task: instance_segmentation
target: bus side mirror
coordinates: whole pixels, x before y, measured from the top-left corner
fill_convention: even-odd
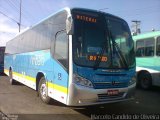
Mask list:
[[[66,31],[68,35],[73,35],[73,21],[71,16],[69,16],[66,20]]]

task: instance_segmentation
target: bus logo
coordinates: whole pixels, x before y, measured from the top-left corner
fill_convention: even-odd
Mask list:
[[[32,56],[30,60],[31,64],[37,66],[43,66],[44,64],[44,56],[42,55],[34,55],[36,56]]]
[[[112,81],[112,85],[115,85],[117,83],[114,81]]]

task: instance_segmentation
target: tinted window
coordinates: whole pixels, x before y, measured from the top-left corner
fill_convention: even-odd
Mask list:
[[[73,59],[74,63],[78,65],[83,66],[98,68],[122,68],[131,67],[135,65],[135,56],[133,47],[133,43],[127,23],[120,19],[107,15],[89,12],[86,11],[86,13],[84,12],[76,13],[76,11],[73,15],[74,21],[74,26],[73,47]],[[121,44],[121,46],[116,47],[114,43]],[[119,52],[123,53],[120,56]],[[99,63],[96,61],[100,61]]]
[[[145,42],[145,56],[154,56],[154,47],[155,41],[154,43],[154,38],[149,38],[151,39],[147,39]]]
[[[160,37],[158,37],[157,40],[157,46],[155,47],[157,47],[156,51],[156,55],[159,56],[160,56]]]
[[[3,64],[4,58],[4,54],[5,48],[4,47],[0,47],[0,64]]]
[[[144,56],[144,40],[140,40],[136,42],[136,56],[140,57],[143,56]]]
[[[135,66],[135,57],[133,41],[131,37],[129,28],[126,22],[122,20],[115,18],[110,17],[106,17],[108,29],[110,33],[111,45],[112,54],[113,66],[123,67],[131,67]]]
[[[154,56],[154,49],[155,43],[154,38],[150,38],[146,39],[138,40],[136,43],[136,55],[137,57],[150,56]]]
[[[68,38],[66,33],[64,32],[60,32],[56,35],[55,48],[55,58],[66,68],[68,68]]]

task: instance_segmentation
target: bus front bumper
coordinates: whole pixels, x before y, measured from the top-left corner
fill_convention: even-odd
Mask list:
[[[70,93],[68,99],[67,105],[72,106],[83,106],[94,105],[110,103],[119,102],[133,99],[134,98],[136,83],[133,84],[125,88],[120,88],[104,89],[97,89],[89,88],[82,86],[77,85],[73,83],[70,87],[69,89]],[[110,95],[106,94],[111,90],[115,90],[119,92],[117,95]]]

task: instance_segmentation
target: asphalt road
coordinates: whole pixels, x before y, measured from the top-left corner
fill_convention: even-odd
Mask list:
[[[148,91],[137,89],[136,92],[135,99],[131,101],[101,105],[97,106],[89,107],[82,108],[84,107],[68,107],[60,103],[55,101],[53,104],[49,105],[46,104],[41,101],[37,95],[36,91],[33,90],[23,85],[19,84],[15,85],[11,85],[9,84],[9,80],[7,76],[0,76],[0,119],[5,119],[5,115],[9,116],[9,118],[12,118],[16,120],[18,119],[23,120],[53,120],[51,119],[58,120],[71,120],[69,119],[78,120],[84,120],[100,118],[103,119],[103,118],[108,119],[112,117],[117,117],[117,115],[125,115],[120,117],[128,117],[128,119],[134,115],[136,115],[142,119],[148,117],[147,115],[149,114],[153,115],[154,114],[160,114],[160,88],[156,87],[155,87]],[[132,116],[127,116],[128,114],[132,114]],[[156,118],[160,118],[160,116],[155,116]],[[99,115],[103,115],[104,116],[99,116]]]

